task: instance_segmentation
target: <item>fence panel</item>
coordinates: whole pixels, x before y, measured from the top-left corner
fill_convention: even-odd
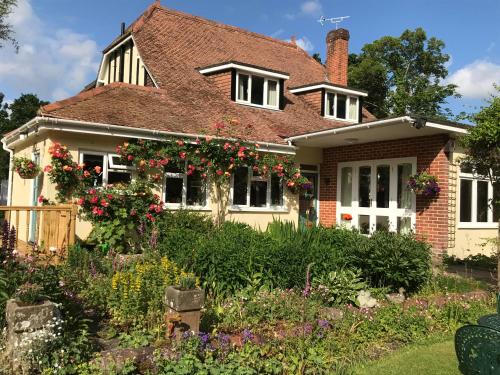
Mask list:
[[[9,223],[9,229],[15,227],[15,245],[17,250],[22,254],[28,254],[34,245],[38,245],[42,251],[60,254],[66,251],[67,248],[75,243],[75,228],[76,222],[77,206],[73,205],[60,205],[56,206],[0,206],[0,216]],[[2,228],[6,227],[4,222]]]

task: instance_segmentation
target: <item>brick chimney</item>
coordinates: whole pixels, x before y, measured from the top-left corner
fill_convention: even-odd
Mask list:
[[[347,86],[348,58],[348,52],[349,31],[345,29],[341,28],[329,32],[326,39],[327,45],[327,53],[326,64],[327,76],[330,83]]]

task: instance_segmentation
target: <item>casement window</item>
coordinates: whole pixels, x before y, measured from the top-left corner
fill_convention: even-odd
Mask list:
[[[87,151],[80,152],[80,163],[84,163],[84,170],[95,171],[96,166],[100,167],[101,171],[97,176],[94,182],[94,186],[99,186],[122,183],[130,183],[132,179],[132,175],[133,167],[129,165],[123,165],[120,156],[116,154]]]
[[[500,205],[495,203],[494,196],[499,197],[500,192],[494,191],[494,187],[489,180],[481,179],[471,173],[465,173],[461,172],[459,182],[460,197],[459,208],[459,227],[468,228],[487,228],[491,227],[496,229],[500,214]]]
[[[341,120],[351,121],[356,122],[358,121],[359,105],[359,101],[357,97],[331,92],[326,92],[325,97],[325,117],[330,118]]]
[[[237,102],[246,104],[275,109],[279,109],[279,100],[280,84],[278,80],[256,75],[240,72],[238,72],[236,82],[237,92],[237,96],[236,98]]]
[[[235,170],[232,179],[231,199],[233,208],[243,208],[268,209],[283,208],[284,204],[284,196],[283,183],[281,178],[277,176],[262,176],[250,168],[244,167],[240,167]]]
[[[400,233],[408,233],[414,230],[416,222],[416,201],[415,196],[407,187],[408,178],[416,172],[416,158],[404,158],[402,159],[388,159],[357,162],[339,163],[338,167],[337,204],[337,223],[357,228],[364,234],[370,234],[377,230],[387,230]]]
[[[194,171],[190,176],[186,172],[187,162],[183,168],[180,168],[175,164],[165,166],[164,200],[164,201],[168,207],[173,208],[190,207],[188,208],[203,208],[207,207],[208,198],[207,197],[208,191],[206,182],[198,171]]]

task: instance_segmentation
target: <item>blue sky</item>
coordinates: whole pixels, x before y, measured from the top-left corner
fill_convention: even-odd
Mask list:
[[[316,20],[322,15],[327,17],[352,16],[341,25],[351,31],[350,52],[358,52],[364,44],[386,35],[398,36],[407,28],[423,27],[429,35],[444,40],[446,44],[445,52],[452,55],[449,80],[460,85],[459,90],[463,95],[463,99],[450,101],[450,106],[455,113],[474,110],[474,106],[481,105],[491,91],[493,82],[500,83],[500,0],[421,0],[417,1],[395,0],[360,0],[356,1],[318,0],[266,1],[262,0],[242,1],[204,0],[163,0],[162,5],[282,39],[289,39],[293,34],[309,53],[318,52],[324,57],[326,33],[335,26],[328,24],[322,27]],[[101,51],[119,32],[121,22],[131,23],[153,0],[19,0],[18,6],[10,18],[22,47],[17,55],[9,46],[0,50],[0,91],[5,93],[7,100],[12,100],[23,92],[33,92],[47,100],[56,100],[75,94],[87,83],[95,78]]]

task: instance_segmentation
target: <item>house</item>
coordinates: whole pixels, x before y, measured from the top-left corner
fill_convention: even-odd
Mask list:
[[[480,251],[485,238],[495,237],[499,210],[488,205],[493,193],[491,184],[459,169],[456,160],[462,154],[455,141],[467,132],[468,126],[450,122],[419,118],[412,115],[378,120],[364,108],[363,102],[368,93],[348,86],[347,77],[349,32],[344,29],[331,30],[326,37],[327,58],[324,66],[312,58],[294,42],[283,41],[166,8],[155,2],[105,49],[96,81],[76,96],[41,107],[37,117],[2,139],[3,146],[14,156],[27,155],[43,166],[49,163],[48,147],[56,141],[68,146],[74,158],[90,166],[100,165],[103,169],[102,185],[134,179],[134,171],[120,164],[114,148],[129,138],[162,139],[167,135],[196,138],[207,133],[210,125],[224,117],[237,118],[242,126],[233,130],[249,141],[258,142],[266,152],[294,155],[303,172],[314,184],[313,194],[296,196],[279,188],[279,181],[254,176],[251,170],[242,170],[233,177],[228,218],[263,227],[274,218],[286,220],[357,227],[367,235],[378,229],[405,232],[412,230],[431,243],[437,253],[446,252],[462,257]],[[201,181],[180,171],[166,173],[163,185],[157,187],[169,209],[185,208],[208,213],[214,210],[213,197]],[[43,175],[33,180],[22,180],[11,168],[9,183],[9,204],[19,206],[36,205],[39,194],[52,199],[55,195],[55,186]],[[437,177],[441,190],[435,200],[416,195],[406,188],[408,177],[423,169]],[[84,238],[89,232],[89,223],[77,222],[77,234]]]

